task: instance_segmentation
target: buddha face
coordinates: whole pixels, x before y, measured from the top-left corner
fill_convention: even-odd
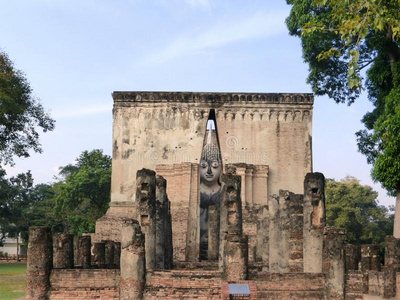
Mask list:
[[[219,179],[222,167],[219,161],[217,160],[201,160],[200,163],[200,176],[201,182],[207,185],[211,186],[215,184],[218,184],[218,179]]]

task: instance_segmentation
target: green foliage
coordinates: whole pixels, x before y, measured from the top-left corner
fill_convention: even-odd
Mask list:
[[[3,240],[6,234],[11,237],[15,237],[20,233],[23,239],[26,243],[28,239],[28,230],[30,226],[46,225],[52,228],[56,227],[57,222],[54,216],[53,211],[55,204],[54,196],[51,185],[44,184],[33,186],[33,179],[30,172],[18,174],[18,175],[9,179],[5,178],[5,172],[0,170],[2,174],[0,177],[1,192],[0,193],[0,225],[1,235],[0,240]]]
[[[382,150],[377,154],[372,173],[373,178],[381,183],[385,188],[393,193],[397,190],[400,190],[400,85],[392,89],[392,90],[385,100],[385,106],[383,111],[377,120],[375,127],[375,133],[374,137],[381,137],[382,143]]]
[[[392,194],[396,188],[400,195],[400,183],[399,126],[400,120],[398,112],[400,105],[398,90],[400,86],[400,69],[399,65],[400,51],[400,4],[398,0],[286,0],[292,7],[290,14],[286,21],[290,34],[301,37],[304,61],[308,63],[310,72],[308,79],[316,95],[327,95],[337,102],[347,102],[351,104],[359,95],[363,87],[367,87],[369,99],[375,107],[373,111],[366,114],[362,120],[366,128],[356,133],[358,145],[360,152],[366,155],[368,163],[374,164],[372,172],[373,178],[378,181]],[[367,80],[363,82],[361,71],[367,67]]]
[[[61,168],[60,173],[65,176],[64,182],[60,183],[59,190],[56,199],[57,203],[56,208],[56,216],[62,220],[66,227],[65,230],[77,235],[86,232],[93,232],[95,223],[97,219],[106,213],[110,201],[111,183],[111,157],[103,154],[101,150],[94,150],[90,152],[85,151],[78,157],[76,165],[69,165]]]
[[[36,129],[42,128],[43,132],[50,131],[54,129],[55,122],[44,110],[42,106],[32,94],[32,90],[24,74],[20,71],[15,69],[12,62],[4,52],[0,51],[0,163],[6,163],[13,164],[13,156],[24,157],[29,157],[29,150],[32,149],[36,152],[41,152],[41,146],[39,142],[39,135]]]
[[[393,216],[386,207],[378,205],[377,200],[378,193],[372,190],[370,186],[362,186],[356,178],[348,176],[340,181],[336,181],[331,179],[326,179],[326,205],[327,221],[328,225],[346,229],[347,235],[347,242],[354,244],[383,244],[385,236],[393,234]]]
[[[400,41],[400,5],[397,0],[387,0],[383,1],[371,0],[316,0],[311,3],[315,8],[325,9],[329,11],[328,22],[320,20],[314,18],[302,25],[302,34],[305,35],[318,31],[335,33],[341,41],[340,46],[333,45],[328,49],[319,53],[317,58],[321,60],[334,56],[338,57],[344,55],[349,55],[348,68],[348,84],[351,89],[357,89],[361,87],[361,80],[359,71],[360,67],[360,63],[359,59],[362,46],[370,33],[375,34],[381,32],[385,33],[386,37],[394,41]]]
[[[310,30],[307,35],[302,34],[304,25],[311,23],[325,24],[325,26],[329,26],[331,22],[330,16],[332,11],[327,7],[315,6],[311,0],[287,0],[286,2],[293,6],[287,19],[286,22],[290,34],[301,38],[303,53],[303,59],[309,66],[309,73],[307,81],[311,86],[313,91],[316,95],[327,95],[339,103],[347,102],[350,104],[360,95],[360,89],[351,89],[347,82],[348,64],[348,55],[337,56],[338,53],[332,53],[332,45],[339,49],[343,48],[343,42],[340,38],[338,33],[334,31]],[[319,54],[330,51],[332,55],[323,59],[318,59]],[[368,61],[369,56],[363,52],[360,57],[365,61]]]
[[[20,174],[10,179],[6,179],[4,170],[0,169],[0,244],[6,235],[13,237],[20,233],[25,243],[28,241],[28,231],[30,226],[49,226],[53,232],[60,232],[65,231],[75,234],[79,234],[87,232],[94,232],[95,221],[105,213],[108,207],[110,199],[111,173],[111,158],[103,154],[101,150],[94,150],[90,152],[85,151],[78,157],[76,165],[70,165],[60,168],[60,173],[65,179],[51,184],[41,184],[34,186],[32,176],[30,172]]]

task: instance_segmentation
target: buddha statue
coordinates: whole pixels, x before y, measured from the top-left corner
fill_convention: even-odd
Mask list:
[[[221,202],[221,189],[220,176],[222,169],[222,164],[220,152],[215,136],[215,131],[211,130],[207,130],[207,141],[203,148],[203,150],[200,162],[200,257],[202,260],[207,259],[208,243],[208,207],[212,205],[219,207]]]

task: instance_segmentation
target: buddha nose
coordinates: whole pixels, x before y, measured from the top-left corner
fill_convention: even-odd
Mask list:
[[[208,167],[207,174],[210,174],[211,176],[212,172],[210,164]]]

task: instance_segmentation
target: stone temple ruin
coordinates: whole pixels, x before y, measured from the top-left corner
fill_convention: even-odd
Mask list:
[[[400,265],[400,241],[392,237],[386,238],[385,261],[383,266],[376,245],[357,246],[345,244],[345,232],[325,225],[324,175],[312,172],[312,126],[313,94],[196,93],[172,92],[114,92],[113,127],[112,190],[110,207],[107,213],[97,221],[95,233],[75,237],[66,233],[52,235],[46,227],[31,227],[29,240],[27,282],[27,299],[363,299],[363,293],[388,298],[396,296],[396,278],[400,288],[400,275],[395,275]]]

